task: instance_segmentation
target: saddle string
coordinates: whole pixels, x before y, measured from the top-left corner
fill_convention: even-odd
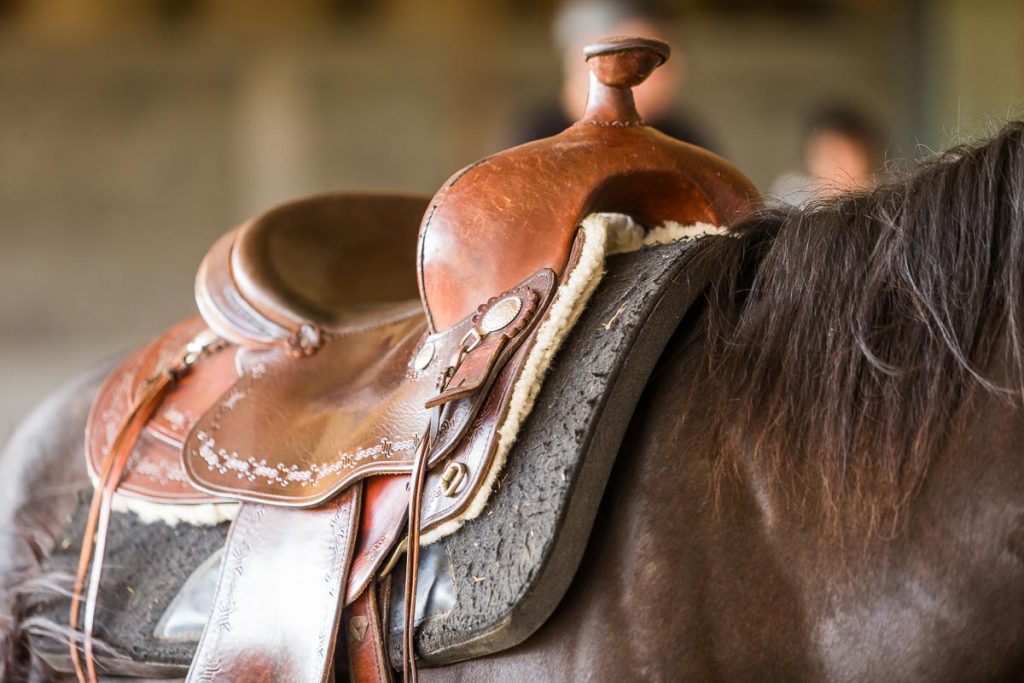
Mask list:
[[[403,670],[403,678],[406,683],[414,683],[418,680],[417,667],[415,660],[415,613],[420,547],[420,537],[419,530],[423,488],[425,483],[426,465],[430,452],[430,444],[434,431],[433,426],[437,421],[432,415],[431,424],[424,434],[417,452],[410,481],[411,488],[408,512],[408,539],[406,551],[407,557],[404,593]],[[431,411],[435,415],[440,411],[439,407]]]
[[[226,343],[205,331],[189,342],[178,361],[172,366],[147,380],[118,431],[97,473],[98,481],[91,500],[70,602],[69,625],[72,630],[78,630],[83,600],[82,592],[88,578],[82,634],[85,664],[84,671],[78,646],[73,635],[69,640],[70,653],[74,670],[79,683],[97,683],[97,679],[92,636],[113,498],[141,432],[168,393],[200,358],[223,347]]]
[[[415,649],[415,624],[416,602],[420,553],[420,538],[421,510],[426,479],[427,466],[434,442],[440,429],[441,415],[445,404],[438,404],[431,411],[429,424],[422,438],[413,463],[413,468],[410,478],[410,498],[407,525],[406,570],[404,591],[403,662],[403,678],[406,683],[417,683],[418,677]],[[466,357],[483,339],[475,328],[464,337],[456,354],[437,382],[437,390],[439,394],[445,391],[452,378]]]

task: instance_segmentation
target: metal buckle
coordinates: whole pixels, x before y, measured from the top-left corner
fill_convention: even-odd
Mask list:
[[[463,356],[469,353],[477,347],[483,341],[483,336],[477,328],[473,327],[465,334],[460,342],[460,352]],[[472,343],[467,346],[467,342],[472,336]]]

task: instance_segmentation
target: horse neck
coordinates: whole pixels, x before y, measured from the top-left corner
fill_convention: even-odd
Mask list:
[[[680,338],[671,347],[651,382],[623,444],[579,573],[563,603],[540,631],[517,649],[446,672],[472,677],[513,671],[542,677],[569,671],[575,678],[674,680],[984,680],[1021,673],[1019,653],[1024,651],[1024,624],[1019,616],[1024,605],[1024,462],[1019,455],[1024,429],[1019,410],[981,395],[965,421],[967,427],[935,461],[924,485],[907,509],[898,533],[888,536],[837,535],[813,506],[801,507],[785,494],[785,471],[776,480],[747,466],[716,477],[717,459],[702,428],[709,411],[728,408],[694,403],[685,416],[682,411],[701,355],[699,340]]]

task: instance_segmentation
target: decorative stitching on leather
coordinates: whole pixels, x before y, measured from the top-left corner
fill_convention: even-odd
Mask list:
[[[238,478],[253,481],[263,479],[267,485],[279,485],[285,488],[295,481],[301,486],[315,485],[325,478],[333,475],[342,470],[353,469],[364,460],[381,456],[390,459],[397,453],[414,453],[421,437],[403,439],[391,439],[384,437],[375,445],[358,449],[354,453],[340,452],[333,461],[320,464],[314,463],[307,469],[299,469],[297,465],[286,466],[282,463],[268,464],[266,460],[241,456],[236,452],[217,447],[216,440],[204,431],[198,431],[195,436],[199,443],[197,453],[207,464],[208,468],[222,475],[234,470]]]
[[[234,389],[232,389],[227,397],[222,403],[224,411],[230,411],[234,409],[240,401],[246,397],[247,392]]]
[[[190,411],[179,409],[175,404],[169,404],[164,406],[163,416],[173,427],[180,430],[184,430],[188,425],[196,422],[198,418]]]
[[[177,463],[171,464],[161,459],[142,457],[137,450],[132,457],[139,459],[134,464],[130,465],[132,473],[143,477],[162,485],[172,482],[190,484],[189,479]]]
[[[223,634],[231,630],[230,621],[235,605],[235,593],[237,584],[244,572],[244,562],[252,547],[253,530],[258,526],[265,512],[263,506],[256,506],[252,513],[246,516],[244,527],[232,531],[229,543],[230,555],[225,557],[225,563],[230,562],[230,567],[225,567],[222,573],[215,602],[214,613],[199,645],[199,650],[192,668],[198,670],[197,680],[203,682],[213,682],[223,669],[220,650],[217,646]],[[221,600],[221,589],[226,585],[227,591]],[[207,642],[207,637],[212,638],[212,642]],[[236,537],[241,540],[235,544]]]
[[[335,612],[342,609],[341,600],[339,596],[344,580],[343,570],[347,569],[348,560],[342,556],[347,553],[351,529],[352,510],[355,502],[353,493],[348,493],[349,500],[339,506],[331,520],[331,542],[328,549],[330,570],[325,579],[328,584],[328,600],[324,601],[324,618],[321,622],[318,640],[318,655],[325,663],[328,659],[327,649],[334,631]]]

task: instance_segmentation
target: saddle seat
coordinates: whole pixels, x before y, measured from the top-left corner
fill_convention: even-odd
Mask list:
[[[209,354],[205,361],[180,378],[143,429],[135,445],[131,463],[118,488],[119,504],[146,517],[215,521],[234,514],[227,505],[215,514],[193,507],[170,510],[149,506],[145,502],[194,506],[227,503],[228,498],[196,488],[182,469],[181,450],[199,418],[254,365],[286,360],[289,354],[274,353],[298,338],[304,325],[313,326],[326,337],[362,331],[365,347],[369,327],[382,336],[393,335],[398,321],[421,318],[413,258],[393,245],[412,242],[429,199],[426,195],[382,193],[328,193],[287,203],[252,220],[219,239],[205,257],[196,279],[197,302],[205,317],[194,317],[173,327],[153,343],[129,356],[101,387],[87,429],[87,462],[94,481],[116,435],[118,423],[150,378],[172,363],[190,340],[201,337],[207,326],[230,343]],[[342,377],[331,368],[323,377],[342,385]]]

